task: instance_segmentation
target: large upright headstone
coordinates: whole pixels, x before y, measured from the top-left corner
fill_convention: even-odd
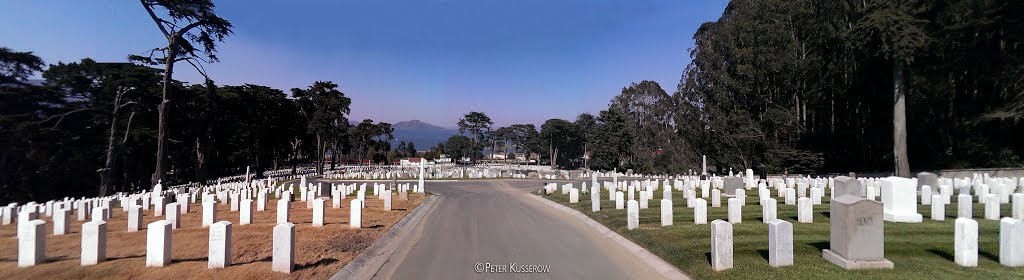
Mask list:
[[[845,269],[892,269],[894,266],[892,262],[884,258],[884,236],[883,207],[881,203],[861,197],[850,195],[844,195],[832,199],[830,205],[830,249],[823,249],[823,258]]]
[[[600,211],[601,206],[600,201],[600,187],[598,187],[595,183],[591,188],[591,196],[592,212],[596,212]]]
[[[715,271],[724,271],[733,267],[733,229],[731,223],[721,220],[714,220],[711,224],[711,257],[712,269]]]
[[[790,266],[794,264],[793,245],[793,228],[792,224],[783,220],[777,219],[768,222],[769,240],[769,265],[773,267]]]
[[[728,221],[734,224],[742,222],[742,205],[739,198],[729,198],[727,203],[728,205]]]
[[[833,188],[834,197],[838,197],[842,195],[848,194],[863,197],[865,196],[865,191],[860,181],[854,178],[845,176],[839,176],[834,178],[835,185]]]
[[[1015,219],[1007,217],[1000,220],[999,257],[1000,263],[1005,266],[1012,267],[1017,267],[1024,266],[1024,220]]]
[[[82,266],[93,265],[106,260],[107,223],[104,221],[93,221],[82,224],[81,249],[81,255],[80,262]]]
[[[361,228],[361,214],[363,206],[361,201],[357,199],[353,199],[350,203],[351,208],[350,209],[350,228]]]
[[[637,200],[629,200],[627,203],[627,228],[630,230],[638,228],[639,222],[639,206]]]
[[[177,229],[177,228],[181,227],[180,219],[181,221],[180,213],[180,209],[176,203],[170,203],[165,206],[166,208],[165,215],[166,215],[165,219],[171,223],[173,229]]]
[[[725,194],[736,195],[736,190],[744,188],[744,183],[742,178],[729,176],[724,178],[724,190]]]
[[[136,205],[132,205],[129,210],[128,219],[128,231],[133,232],[138,231],[142,227],[143,219],[143,211],[142,206]]]
[[[277,205],[277,224],[287,223],[289,222],[290,202],[286,199],[279,199]]]
[[[172,238],[172,227],[171,222],[164,220],[159,220],[149,224],[147,228],[147,239],[146,262],[146,267],[162,267],[168,265],[171,260]]]
[[[232,224],[227,221],[221,221],[210,225],[208,244],[208,269],[223,268],[231,265],[232,249]]]
[[[938,180],[938,176],[936,174],[927,172],[921,172],[917,174],[917,189],[921,189],[922,186],[929,186],[933,188],[939,186]]]
[[[706,200],[702,199],[694,199],[694,224],[707,224],[707,204]]]
[[[66,234],[70,232],[71,213],[69,208],[67,209],[59,207],[55,207],[52,214],[53,228],[53,235],[62,235]]]
[[[881,187],[882,201],[884,205],[884,217],[885,221],[895,222],[916,223],[920,223],[923,218],[921,214],[917,213],[917,193],[913,180],[899,177],[888,177],[881,180]]]
[[[661,226],[668,226],[673,225],[673,204],[672,200],[668,199],[662,199],[660,204],[661,210]]]
[[[968,218],[957,218],[955,221],[955,235],[954,239],[955,255],[955,261],[958,265],[966,267],[976,267],[978,264],[978,222]]]
[[[18,267],[30,267],[41,263],[46,260],[45,252],[46,226],[43,220],[34,219],[26,221],[19,220],[18,229]]]
[[[207,227],[211,225],[216,222],[217,218],[216,207],[216,203],[211,200],[201,203],[203,204],[202,213],[203,216],[202,221],[202,226]]]
[[[321,227],[324,225],[325,205],[325,201],[321,198],[317,198],[313,200],[312,217],[312,225],[315,227]]]
[[[295,226],[291,223],[286,222],[276,225],[273,229],[273,238],[272,271],[278,272],[289,273],[293,272],[294,264]],[[357,207],[353,207],[353,209],[358,209]]]
[[[958,217],[972,219],[973,200],[972,196],[968,194],[958,194]]]
[[[246,198],[241,201],[239,207],[239,220],[240,225],[244,225],[251,224],[253,219],[253,200]]]

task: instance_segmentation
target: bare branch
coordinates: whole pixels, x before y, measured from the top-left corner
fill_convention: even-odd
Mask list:
[[[145,0],[140,0],[140,2],[150,16],[154,21],[168,41],[172,40],[171,39],[171,34],[167,30],[163,24],[163,22],[167,22],[164,20],[159,18],[155,13],[150,6],[145,3]]]
[[[132,121],[137,111],[133,110],[129,117],[128,122],[125,128],[125,132],[122,142],[121,140],[121,144],[125,144],[128,138]]]

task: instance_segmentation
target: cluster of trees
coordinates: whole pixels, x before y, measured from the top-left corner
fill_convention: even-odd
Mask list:
[[[129,63],[100,63],[87,59],[71,63],[58,63],[44,68],[42,60],[30,53],[0,48],[0,142],[0,193],[2,200],[47,199],[51,195],[91,195],[149,188],[157,144],[158,124],[163,75],[161,70]],[[248,166],[257,174],[268,169],[294,168],[296,163],[315,161],[323,168],[325,160],[335,161],[348,160],[384,162],[392,151],[389,143],[393,138],[391,124],[366,119],[354,126],[347,118],[351,101],[332,82],[317,82],[307,88],[291,89],[291,97],[282,90],[260,85],[220,86],[212,84],[192,85],[171,81],[175,97],[169,108],[178,113],[168,114],[168,173],[165,178],[167,183],[190,182],[243,173]],[[44,80],[35,84],[27,79],[40,70]],[[415,148],[407,147],[402,152],[407,153]]]
[[[554,119],[545,122],[534,145],[549,164],[565,168],[624,169],[656,173],[685,173],[700,166],[701,155],[707,155],[710,171],[723,173],[730,169],[763,169],[769,172],[820,172],[883,171],[906,177],[914,170],[978,167],[1021,167],[1024,143],[1010,136],[1024,128],[1024,23],[1019,16],[1024,10],[1024,3],[1017,1],[977,0],[958,1],[910,0],[824,1],[802,0],[731,0],[719,20],[703,24],[694,35],[695,47],[690,50],[691,60],[674,92],[670,94],[655,82],[643,81],[626,86],[598,115],[582,114],[574,121]],[[465,129],[479,136],[473,125]]]

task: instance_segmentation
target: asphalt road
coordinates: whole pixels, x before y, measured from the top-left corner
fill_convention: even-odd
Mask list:
[[[480,180],[453,182],[427,182],[426,191],[442,195],[436,206],[412,232],[405,245],[396,251],[375,276],[376,279],[662,279],[659,274],[609,239],[567,214],[526,196],[542,187],[542,182],[535,180]],[[530,273],[513,273],[512,262],[522,270],[524,265],[548,266],[548,272]],[[478,263],[490,263],[492,272],[476,272]],[[503,264],[505,272],[499,272]]]

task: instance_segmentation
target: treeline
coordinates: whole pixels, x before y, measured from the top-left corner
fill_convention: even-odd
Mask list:
[[[154,168],[162,74],[161,70],[129,63],[98,63],[90,59],[44,66],[43,61],[31,53],[0,48],[0,166],[0,200],[43,200],[56,197],[90,195],[152,188],[150,181]],[[185,183],[244,173],[249,166],[256,175],[265,170],[292,168],[298,163],[315,162],[330,166],[345,159],[383,163],[398,152],[391,149],[392,129],[390,124],[367,119],[352,125],[347,118],[352,101],[331,82],[317,82],[306,88],[291,89],[290,96],[281,90],[261,85],[215,85],[212,81],[192,86],[175,80],[172,85],[175,94],[168,120],[168,183]],[[45,80],[36,83],[28,79],[38,72]]]
[[[555,119],[544,122],[534,146],[548,163],[566,168],[627,169],[648,173],[674,173],[699,172],[701,155],[707,155],[709,169],[720,174],[749,168],[781,173],[872,171],[909,175],[909,171],[975,167],[1021,167],[1024,143],[1016,138],[1024,128],[1024,44],[1024,2],[992,0],[940,1],[903,0],[833,1],[793,0],[731,0],[719,20],[703,24],[693,36],[696,44],[690,51],[691,61],[672,95],[655,82],[644,81],[627,86],[598,115],[582,114],[574,121]]]

